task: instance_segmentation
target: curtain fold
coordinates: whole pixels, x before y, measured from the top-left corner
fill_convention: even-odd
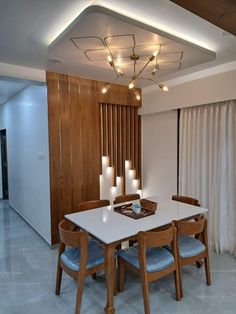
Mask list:
[[[209,210],[208,214],[209,234],[210,245],[219,253],[228,252],[236,256],[236,100],[233,100],[224,102],[181,109],[180,116],[180,157],[179,188],[180,194],[190,196],[199,199],[201,206],[208,208]]]

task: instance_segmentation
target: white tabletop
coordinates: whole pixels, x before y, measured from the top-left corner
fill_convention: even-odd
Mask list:
[[[88,232],[106,244],[121,240],[131,236],[135,235],[140,231],[147,231],[167,224],[174,220],[179,220],[191,217],[209,211],[205,208],[199,207],[165,199],[161,199],[158,197],[150,197],[149,199],[158,203],[155,214],[147,217],[136,220],[125,216],[114,211],[113,209],[113,205],[71,214],[65,215],[65,218],[69,220]]]

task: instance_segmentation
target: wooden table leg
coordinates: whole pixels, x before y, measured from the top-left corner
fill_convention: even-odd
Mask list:
[[[113,301],[114,281],[114,273],[115,269],[114,256],[114,249],[115,251],[114,245],[110,244],[111,245],[106,245],[105,250],[105,258],[106,272],[107,292],[107,302],[106,306],[104,310],[106,314],[111,314],[115,313],[115,310]]]

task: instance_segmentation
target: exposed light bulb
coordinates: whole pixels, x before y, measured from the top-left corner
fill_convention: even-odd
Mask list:
[[[104,94],[107,93],[108,89],[109,91],[110,85],[111,84],[107,84],[107,85],[103,87],[101,91],[103,95]]]
[[[136,99],[139,100],[141,99],[141,97],[137,92],[136,97]]]
[[[135,81],[133,80],[129,83],[129,87],[128,85],[129,89],[133,89],[135,85]]]
[[[107,60],[110,62],[112,62],[112,58],[109,54],[109,56],[107,56]]]
[[[157,86],[159,86],[159,88],[165,91],[168,91],[168,87],[165,85],[161,83]]]
[[[141,97],[137,90],[135,90],[134,93],[136,97],[137,100],[140,100],[141,98]]]
[[[154,58],[155,57],[158,55],[158,51],[154,51],[153,54]]]
[[[153,52],[152,56],[150,57],[149,62],[153,61],[156,57],[158,53],[158,51],[154,51],[156,52]]]

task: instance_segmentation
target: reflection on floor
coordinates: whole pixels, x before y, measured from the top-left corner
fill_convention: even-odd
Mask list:
[[[57,249],[51,250],[36,232],[19,216],[9,207],[7,202],[1,201],[0,206],[0,314],[74,314],[74,309],[76,289],[76,281],[65,275],[63,276],[62,291],[61,296],[55,296],[54,291]],[[193,266],[184,268],[184,299],[178,303],[174,298],[174,282],[172,276],[168,277],[150,285],[151,313],[168,314],[177,313],[181,314],[210,313],[219,314],[236,313],[236,259],[225,255],[221,256],[211,253],[212,277],[212,287],[207,287],[205,283],[204,271]],[[142,293],[138,277],[130,273],[127,277],[125,292],[118,294],[115,298],[116,313],[133,314],[143,313]],[[106,297],[105,278],[103,274],[94,281],[87,277],[85,287],[81,313],[94,314],[103,313]]]

